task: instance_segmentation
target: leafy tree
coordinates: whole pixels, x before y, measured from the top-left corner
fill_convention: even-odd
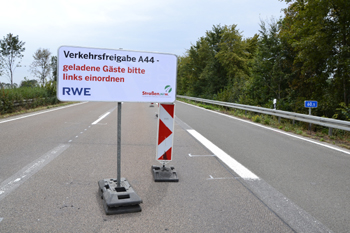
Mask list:
[[[49,50],[47,49],[43,49],[39,48],[34,54],[33,56],[34,60],[31,65],[30,68],[30,69],[34,76],[38,77],[40,82],[44,85],[46,80],[46,78],[49,74],[52,66],[50,62],[50,56],[51,54]]]
[[[188,93],[189,86],[188,75],[189,73],[187,69],[188,69],[189,56],[178,56],[177,71],[177,93],[181,95],[190,95],[190,93]]]
[[[308,95],[314,98],[323,99],[324,105],[319,104],[326,112],[331,111],[335,108],[334,104],[342,102],[347,106],[350,101],[350,82],[349,78],[350,72],[350,2],[346,0],[285,0],[285,2],[290,3],[289,7],[285,10],[285,15],[281,36],[287,39],[292,46],[296,54],[294,65],[295,70],[299,69],[298,79],[302,81],[303,94],[299,94],[299,96]],[[312,92],[309,87],[313,87]]]
[[[244,40],[242,34],[238,30],[237,25],[225,26],[224,27],[221,34],[221,41],[219,44],[220,51],[215,56],[227,72],[227,78],[228,82],[225,88],[219,95],[219,99],[226,101],[235,102],[239,101],[239,99],[243,97],[245,93],[246,83],[250,74],[249,59],[253,56],[250,52],[254,53],[255,48],[254,47],[255,42],[258,36],[257,35],[253,38],[249,40]]]
[[[178,73],[180,77],[179,82],[183,90],[182,92],[190,95],[197,96],[202,96],[206,93],[208,93],[207,87],[208,85],[208,74],[209,68],[213,55],[208,42],[203,36],[196,43],[196,44],[191,46],[187,51],[185,56],[179,59],[179,68]]]
[[[217,93],[218,93],[228,85],[229,81],[227,75],[227,71],[222,63],[218,58],[218,54],[221,50],[220,44],[222,43],[222,36],[225,29],[225,26],[216,25],[218,26],[213,26],[211,31],[206,31],[206,39],[209,43],[210,48],[212,52],[209,65],[207,67],[207,74],[209,82],[208,91],[215,97]]]
[[[20,62],[23,56],[22,54],[25,50],[24,46],[25,42],[20,41],[18,37],[18,34],[17,36],[13,36],[10,32],[7,36],[2,39],[4,40],[0,40],[0,60],[1,60],[0,64],[2,64],[4,72],[9,79],[11,83],[11,86],[13,86],[13,74],[16,68],[20,66]]]
[[[244,96],[247,82],[250,72],[251,65],[250,62],[254,56],[257,46],[257,35],[252,38],[244,39],[241,34],[236,28],[236,25],[228,26],[222,26],[218,25],[212,27],[212,30],[208,31],[186,52],[185,56],[180,57],[178,63],[178,89],[179,93],[207,98],[212,98],[227,101],[237,101]]]
[[[15,82],[12,86],[10,83],[1,83],[0,81],[0,88],[7,89],[13,88],[17,88],[18,86]]]
[[[3,59],[1,59],[1,53],[0,56],[0,76],[2,76],[3,72],[3,67],[4,69],[2,62],[3,64]],[[0,83],[1,83],[1,82],[0,81]]]
[[[219,45],[223,28],[219,25],[216,26],[213,26],[212,30],[206,32],[205,36],[201,37],[194,45],[193,44],[183,57],[180,57],[178,65],[178,87],[179,93],[187,93],[188,95],[199,96],[207,98],[211,98],[215,96],[217,92],[224,88],[227,84],[226,71],[215,55],[220,51]]]
[[[279,109],[290,110],[290,101],[289,97],[290,91],[290,84],[294,77],[291,69],[295,58],[291,52],[291,46],[287,43],[279,36],[281,24],[272,18],[270,22],[261,21],[259,33],[258,48],[253,61],[251,78],[248,89],[248,94],[252,100],[252,104],[269,106],[270,102],[274,99],[278,99]],[[281,103],[285,101],[289,103],[282,107]]]
[[[38,81],[34,79],[32,80],[25,79],[27,78],[25,77],[23,81],[21,81],[20,87],[32,87],[32,88],[37,86],[38,85]]]
[[[53,81],[57,81],[57,56],[52,56],[51,58],[51,62],[50,64],[52,72],[52,79]]]

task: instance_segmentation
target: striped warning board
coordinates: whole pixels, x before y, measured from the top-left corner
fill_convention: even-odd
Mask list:
[[[174,122],[175,104],[159,104],[158,127],[157,145],[157,149],[156,160],[160,162],[163,162],[172,161],[173,147],[173,140]]]

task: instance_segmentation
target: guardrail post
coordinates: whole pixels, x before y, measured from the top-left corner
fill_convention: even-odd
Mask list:
[[[332,134],[333,128],[329,127],[329,129],[328,136],[332,136]]]
[[[281,117],[278,117],[278,123],[281,123]]]

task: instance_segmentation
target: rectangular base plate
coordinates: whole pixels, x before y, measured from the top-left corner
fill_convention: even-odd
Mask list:
[[[98,181],[99,189],[99,194],[103,200],[103,204],[105,211],[107,215],[114,214],[118,214],[136,212],[140,212],[141,208],[139,204],[143,202],[141,199],[136,193],[125,178],[121,178],[121,184],[119,188],[116,179],[106,179]]]
[[[153,164],[152,169],[153,177],[155,182],[178,182],[179,180],[176,172],[174,167],[171,167],[155,166]]]
[[[107,206],[105,201],[103,201],[103,205],[106,215],[122,214],[127,213],[141,212],[142,210],[140,206],[140,205],[123,206],[117,207],[109,207]]]

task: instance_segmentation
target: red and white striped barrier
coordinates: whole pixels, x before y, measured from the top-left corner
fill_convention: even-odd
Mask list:
[[[175,104],[159,104],[158,130],[157,143],[157,147],[156,160],[162,163],[164,163],[172,161],[173,149],[173,140],[174,124],[175,108]]]

